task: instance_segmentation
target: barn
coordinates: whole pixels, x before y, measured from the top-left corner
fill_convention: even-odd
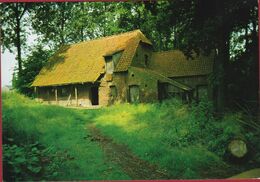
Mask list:
[[[55,104],[65,106],[88,107],[99,106],[106,106],[118,103],[130,102],[131,103],[160,101],[172,97],[181,97],[184,101],[188,101],[193,98],[198,99],[205,97],[210,97],[211,93],[208,81],[208,77],[212,71],[213,63],[213,56],[200,56],[189,61],[182,52],[177,50],[158,52],[154,52],[153,46],[150,40],[138,29],[133,31],[97,39],[64,46],[53,55],[42,69],[33,82],[31,86],[34,87],[36,97],[39,101],[51,104]]]

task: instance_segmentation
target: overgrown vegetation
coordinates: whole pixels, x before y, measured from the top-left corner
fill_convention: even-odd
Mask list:
[[[230,113],[225,115],[223,119],[216,119],[213,115],[212,105],[203,101],[198,105],[194,105],[190,107],[181,103],[176,100],[171,100],[160,104],[146,104],[132,105],[126,104],[105,109],[101,115],[99,111],[96,111],[96,115],[94,120],[96,124],[106,135],[110,136],[119,143],[125,143],[133,151],[142,158],[159,164],[176,178],[180,179],[185,178],[212,178],[227,177],[247,167],[250,163],[259,164],[259,157],[256,151],[260,149],[258,142],[259,137],[259,133],[248,130],[240,123],[244,116],[240,113]],[[247,142],[251,150],[250,155],[253,155],[243,165],[234,167],[228,157],[228,145],[231,140],[241,136]],[[87,110],[83,112],[88,116],[91,111]]]
[[[12,92],[12,93],[2,93],[3,105],[3,140],[4,146],[3,150],[4,176],[5,180],[44,180],[64,180],[103,179],[128,179],[128,177],[114,165],[105,160],[102,152],[98,145],[92,142],[87,137],[88,131],[84,129],[85,122],[80,113],[72,110],[54,106],[41,105],[19,94]]]
[[[4,160],[4,179],[9,180],[35,180],[39,179],[54,180],[97,179],[130,179],[127,175],[114,163],[105,158],[100,146],[87,137],[89,133],[87,126],[94,123],[104,135],[111,137],[115,142],[125,144],[134,154],[143,159],[160,166],[167,173],[173,178],[179,179],[210,178],[220,178],[229,177],[238,172],[259,166],[260,160],[259,127],[244,121],[242,113],[228,113],[221,119],[215,119],[211,103],[202,102],[198,105],[184,105],[176,100],[170,100],[163,103],[145,104],[122,104],[95,110],[79,110],[46,105],[42,105],[14,92],[2,93],[3,103],[3,139],[4,146],[3,150]],[[236,163],[228,158],[227,144],[236,137],[243,137],[247,144],[249,151],[246,157]]]

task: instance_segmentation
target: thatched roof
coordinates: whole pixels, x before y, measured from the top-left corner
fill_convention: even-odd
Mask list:
[[[153,54],[150,65],[149,66],[151,69],[168,77],[174,77],[189,76],[202,75],[206,75],[212,72],[213,66],[213,55],[207,56],[198,56],[200,57],[195,56],[194,59],[190,59],[188,60],[185,55],[181,51],[177,50],[173,50],[171,51],[157,52]]]
[[[122,55],[115,70],[116,71],[126,71],[131,63],[133,57],[136,49],[140,41],[144,42],[151,45],[152,43],[144,36],[140,30],[136,30],[130,32],[89,41],[83,42],[62,47],[55,55],[50,58],[46,66],[41,70],[39,74],[33,82],[32,86],[40,86],[63,85],[76,83],[95,82],[99,78],[102,73],[104,73],[104,68],[105,64],[103,56],[108,55],[114,52],[124,50]]]

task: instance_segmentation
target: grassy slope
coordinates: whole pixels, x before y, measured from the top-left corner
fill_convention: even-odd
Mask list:
[[[227,177],[239,172],[239,168],[234,168],[223,161],[227,143],[228,140],[242,133],[247,136],[245,132],[239,125],[237,121],[242,117],[238,114],[227,115],[222,121],[217,121],[213,118],[210,105],[203,103],[198,106],[190,108],[176,101],[171,101],[160,104],[141,104],[135,105],[123,104],[96,110],[75,110],[52,106],[36,104],[35,102],[14,93],[3,94],[3,117],[4,127],[10,131],[10,125],[20,136],[11,136],[16,140],[23,138],[33,138],[48,146],[53,146],[60,151],[67,151],[76,159],[67,162],[62,167],[60,175],[58,179],[129,179],[116,165],[104,162],[104,158],[99,146],[84,138],[88,132],[85,128],[87,128],[87,124],[94,123],[104,134],[113,138],[116,142],[125,144],[137,155],[141,158],[156,164],[168,172],[174,178],[214,178]],[[110,165],[112,168],[109,172]]]
[[[221,120],[217,120],[212,116],[211,105],[202,102],[199,106],[188,107],[177,101],[169,101],[162,104],[140,104],[136,105],[124,104],[114,106],[100,110],[88,110],[82,111],[87,120],[93,121],[104,134],[109,136],[119,143],[124,143],[136,154],[141,158],[160,165],[164,169],[170,173],[172,177],[179,179],[196,178],[222,178],[230,176],[243,169],[243,165],[239,166],[229,166],[223,159],[226,155],[226,151],[228,143],[231,139],[242,134],[243,136],[247,137],[247,133],[251,138],[253,134],[245,132],[238,122],[241,118],[241,114],[228,114]]]
[[[100,128],[104,134],[110,136],[119,143],[125,143],[132,151],[143,159],[150,161],[156,164],[158,164],[175,178],[182,179],[192,178],[219,177],[224,174],[223,173],[228,167],[217,155],[211,152],[202,144],[203,138],[198,125],[193,115],[189,114],[188,108],[177,102],[163,105],[155,104],[146,104],[132,105],[126,104],[116,106],[102,110],[102,114],[100,111],[84,111],[85,115],[96,115],[89,120],[94,121],[98,128]],[[200,134],[201,136],[195,136]]]
[[[69,160],[63,163],[57,176],[55,179],[63,180],[97,179],[128,179],[129,177],[125,174],[116,166],[104,160],[103,154],[100,148],[97,144],[90,141],[86,136],[89,132],[84,127],[85,121],[82,120],[83,117],[75,111],[69,109],[53,106],[40,105],[29,99],[15,93],[2,93],[3,103],[3,133],[4,137],[7,136],[12,138],[20,144],[32,143],[38,141],[46,147],[52,146],[55,151],[62,153],[67,152],[75,160]]]

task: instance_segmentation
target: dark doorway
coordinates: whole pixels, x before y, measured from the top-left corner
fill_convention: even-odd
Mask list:
[[[91,99],[92,105],[98,105],[99,104],[98,95],[98,87],[91,87]]]
[[[161,101],[167,98],[167,83],[163,83],[158,81],[158,100]]]
[[[129,95],[130,103],[138,103],[140,99],[139,86],[137,85],[133,85],[129,86],[129,93],[130,93]]]

